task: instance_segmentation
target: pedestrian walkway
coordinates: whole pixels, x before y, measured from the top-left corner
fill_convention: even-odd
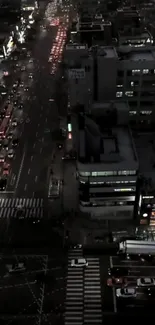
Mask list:
[[[20,218],[18,217],[27,218],[34,218],[39,219],[43,218],[43,212],[44,208],[43,199],[41,198],[1,198],[0,201],[0,218]]]
[[[100,267],[99,258],[87,258],[88,264],[88,268],[79,267],[77,268],[71,267],[71,260],[78,258],[83,257],[83,250],[79,248],[77,249],[70,249],[68,255],[68,269],[66,289],[66,304],[65,321],[65,325],[87,325],[102,324],[102,309],[101,294],[100,271]]]
[[[78,268],[75,268],[71,267],[71,260],[77,258],[79,258],[83,256],[83,250],[81,249],[70,249],[68,253],[68,272],[67,277],[66,298],[66,304],[65,321],[65,325],[82,325],[83,323],[83,281],[84,283],[83,274],[83,269],[82,267]]]
[[[101,293],[100,272],[100,263],[99,258],[87,258],[88,263],[88,267],[84,271],[84,324],[88,325],[95,324],[102,324],[102,306]]]

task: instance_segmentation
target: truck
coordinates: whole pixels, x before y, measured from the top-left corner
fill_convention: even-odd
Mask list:
[[[119,247],[118,254],[127,255],[146,255],[155,256],[155,241],[151,241],[135,240],[125,240],[127,241],[122,241],[119,243]]]

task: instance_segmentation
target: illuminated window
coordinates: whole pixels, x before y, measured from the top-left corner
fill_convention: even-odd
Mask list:
[[[116,96],[117,98],[122,97],[123,93],[124,92],[116,92]]]
[[[122,84],[118,84],[117,86],[118,88],[122,88],[124,86]]]
[[[143,69],[143,74],[148,74],[149,73],[149,69]]]
[[[141,115],[151,115],[152,113],[152,111],[140,111]]]
[[[129,111],[129,115],[132,116],[137,114],[137,111]]]
[[[117,188],[113,190],[116,192],[128,192],[135,191],[135,188]]]
[[[133,97],[133,91],[126,91],[125,94],[127,97]]]
[[[83,171],[79,172],[79,175],[83,177],[87,177],[90,176],[90,172],[81,172]]]
[[[135,75],[140,74],[140,69],[134,69],[136,70],[132,70],[132,75]]]

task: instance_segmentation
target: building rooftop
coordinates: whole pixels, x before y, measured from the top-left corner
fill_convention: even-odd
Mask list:
[[[133,47],[125,45],[126,46],[122,45],[123,46],[118,47],[117,52],[119,57],[124,60],[139,61],[154,61],[155,59],[155,47],[151,45],[145,45],[142,47]]]
[[[79,132],[79,150],[78,154],[79,158],[79,162],[86,166],[85,169],[88,170],[88,164],[89,166],[89,170],[114,170],[137,170],[138,166],[138,162],[136,153],[133,142],[131,133],[129,127],[115,127],[111,128],[103,127],[104,123],[104,117],[103,120],[101,115],[99,118],[95,120],[89,117],[84,117],[84,127]]]
[[[105,46],[107,47],[99,47],[98,50],[98,55],[104,55],[105,58],[116,58],[118,57],[115,47],[109,46]]]
[[[145,39],[150,37],[151,36],[150,32],[146,30],[147,31],[141,32],[142,31],[138,28],[134,28],[136,29],[129,28],[131,29],[126,29],[128,30],[124,29],[123,31],[119,31],[118,36],[121,37],[125,37],[138,38]]]
[[[150,190],[155,190],[155,139],[154,135],[150,134],[146,135],[138,135],[134,140],[139,161],[139,171],[142,176],[148,180],[149,180]]]
[[[145,60],[150,61],[154,61],[155,59],[155,49],[150,50],[144,49],[140,49],[142,50],[135,52],[137,51],[133,52],[135,51],[131,51],[129,55],[129,59],[133,61]]]

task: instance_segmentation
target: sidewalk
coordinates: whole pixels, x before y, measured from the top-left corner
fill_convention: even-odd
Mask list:
[[[76,169],[75,162],[73,162],[65,161],[63,167],[63,175],[64,179],[63,194],[63,202],[64,210],[67,211],[73,211],[73,213],[77,211],[78,209],[78,186],[76,178]]]

